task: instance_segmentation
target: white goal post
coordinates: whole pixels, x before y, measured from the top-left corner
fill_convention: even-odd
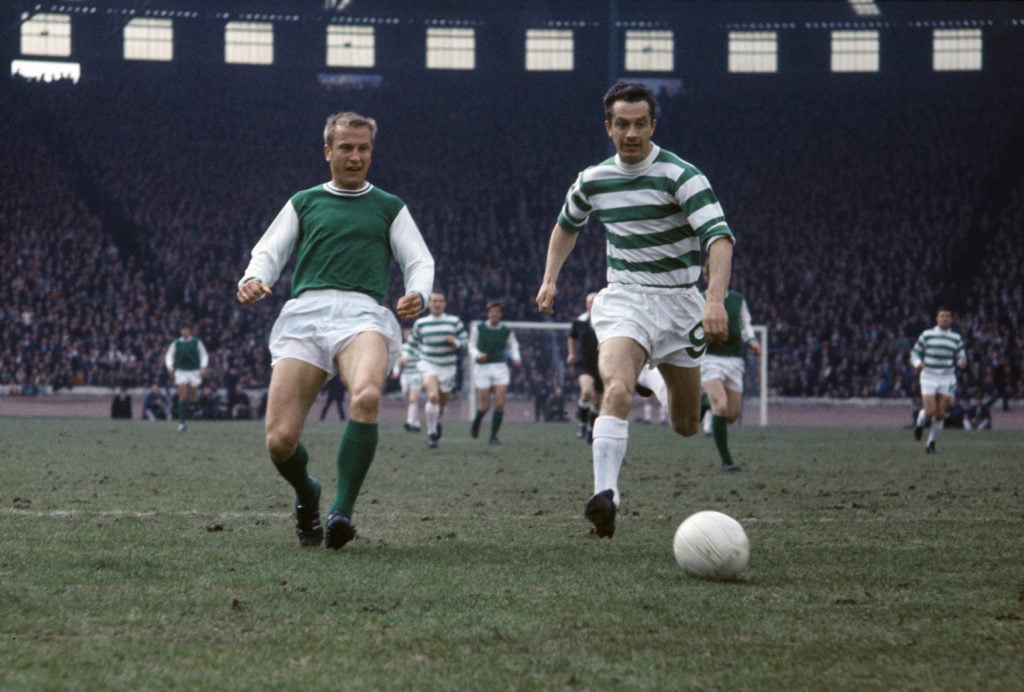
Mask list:
[[[759,427],[766,427],[768,423],[768,412],[767,408],[768,394],[768,362],[769,344],[768,327],[764,325],[751,325],[759,342],[761,352],[758,358],[757,376],[759,403]]]
[[[567,339],[572,327],[572,322],[516,321],[503,321],[505,325],[513,329],[523,352],[523,370],[529,370],[542,365],[528,360],[540,360],[546,365],[545,374],[552,370],[556,372],[559,385],[566,385],[564,376]],[[768,426],[768,352],[769,348],[768,327],[764,325],[753,325],[753,329],[761,347],[761,353],[757,360],[756,368],[749,368],[745,389],[748,395],[755,393],[758,399],[758,424],[762,427]],[[466,391],[468,405],[465,412],[471,421],[477,408],[477,396],[474,384],[476,363],[467,354],[464,360],[464,372],[467,376],[462,387]],[[530,397],[531,393],[513,368],[513,381],[509,389],[509,397]]]

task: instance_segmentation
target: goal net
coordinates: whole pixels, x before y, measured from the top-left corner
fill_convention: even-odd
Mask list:
[[[515,403],[520,411],[519,417],[544,421],[567,420],[573,419],[579,394],[576,371],[566,364],[568,337],[571,330],[571,322],[515,321],[504,321],[513,330],[520,345],[522,360],[521,368],[511,367],[511,378],[507,398],[506,411]],[[766,426],[768,419],[768,329],[766,325],[754,325],[753,329],[761,346],[760,357],[747,351],[744,388],[745,410],[749,413],[753,405],[759,426]],[[477,407],[476,391],[474,385],[475,365],[467,355],[463,361],[461,370],[465,375],[461,384],[468,404],[465,413],[470,420]]]

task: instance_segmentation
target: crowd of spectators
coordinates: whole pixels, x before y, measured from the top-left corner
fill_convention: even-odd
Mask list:
[[[232,297],[249,250],[290,194],[328,178],[320,151],[322,124],[330,112],[354,109],[377,118],[380,128],[370,180],[406,200],[437,260],[437,287],[464,321],[482,319],[486,300],[502,299],[507,320],[542,320],[533,305],[551,226],[576,172],[610,154],[601,124],[600,89],[568,88],[553,76],[497,87],[455,76],[385,83],[378,89],[331,91],[285,79],[237,83],[226,75],[179,80],[127,73],[116,81],[84,78],[79,84],[7,82],[0,89],[0,257],[0,383],[29,392],[85,386],[166,387],[162,355],[183,323],[189,322],[211,353],[207,386],[224,394],[261,389],[269,381],[268,329],[287,294],[287,271],[270,299],[244,309]],[[939,301],[953,306],[971,358],[964,394],[1022,398],[1024,182],[1019,132],[1024,96],[1019,87],[966,83],[905,88],[897,99],[889,88],[802,84],[760,93],[738,87],[711,95],[662,95],[655,141],[699,165],[710,178],[738,238],[732,284],[746,295],[755,322],[769,326],[772,393],[808,397],[912,397],[916,380],[907,358],[913,339],[932,322]],[[571,321],[583,308],[584,296],[604,284],[604,241],[596,224],[585,232],[566,268],[554,320]],[[564,336],[553,333],[523,341],[525,366],[514,373],[513,393],[563,385]],[[395,273],[389,302],[401,292],[401,277]]]

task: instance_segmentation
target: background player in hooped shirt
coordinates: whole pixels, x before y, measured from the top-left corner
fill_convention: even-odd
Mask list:
[[[666,382],[669,404],[669,419],[674,431],[688,437],[699,430],[700,363],[708,342],[722,341],[728,335],[724,299],[730,278],[734,237],[711,185],[699,169],[651,141],[656,125],[656,96],[641,83],[619,82],[605,94],[605,132],[615,146],[615,156],[583,170],[571,186],[550,237],[542,282],[536,300],[540,313],[552,314],[560,271],[592,215],[605,226],[608,283],[594,301],[591,317],[599,342],[598,365],[604,388],[601,411],[594,425],[592,452],[595,494],[585,503],[584,513],[599,537],[613,537],[620,498],[618,481],[628,442],[628,418],[638,377],[648,364],[658,367]],[[698,291],[702,250],[707,254],[710,275],[706,299]]]
[[[503,313],[501,302],[491,300],[486,307],[487,319],[473,323],[469,343],[470,356],[475,364],[474,382],[477,392],[477,411],[471,426],[471,437],[478,438],[482,420],[491,407],[493,398],[494,413],[492,417],[489,441],[490,445],[499,445],[500,441],[497,435],[503,420],[505,400],[511,376],[506,360],[510,359],[516,367],[522,366],[519,344],[512,329],[501,322]]]
[[[420,433],[421,425],[419,414],[419,402],[422,391],[422,374],[419,369],[419,357],[418,350],[410,342],[411,328],[407,327],[403,329],[403,341],[400,358],[392,371],[392,379],[399,379],[402,396],[406,404],[406,418],[404,427],[407,432]]]
[[[920,373],[919,380],[923,405],[916,418],[914,430],[915,439],[920,440],[925,426],[930,422],[929,436],[924,449],[927,454],[937,454],[936,440],[943,427],[947,412],[955,404],[957,388],[956,373],[957,368],[963,369],[967,367],[966,351],[961,335],[951,329],[953,314],[948,307],[940,307],[936,313],[936,325],[920,334],[911,351],[911,364]]]
[[[424,408],[428,434],[428,447],[437,448],[442,433],[441,418],[455,386],[459,353],[467,346],[468,333],[461,319],[445,312],[447,305],[445,296],[442,292],[436,291],[430,294],[428,305],[429,314],[422,316],[413,323],[409,341],[410,345],[418,350],[420,358],[418,367],[422,375],[422,386],[428,398]]]
[[[293,194],[253,249],[251,260],[238,286],[237,301],[248,306],[268,294],[294,251],[296,258],[290,295],[271,330],[270,347],[273,368],[269,387],[266,418],[266,444],[274,465],[296,491],[296,530],[301,544],[341,548],[357,535],[351,519],[354,504],[377,449],[380,402],[387,375],[400,355],[401,333],[396,315],[382,303],[386,297],[390,264],[395,260],[403,273],[406,294],[396,301],[397,317],[410,320],[421,314],[434,281],[434,261],[405,203],[367,181],[377,129],[374,119],[348,112],[329,116],[324,131],[324,156],[330,167],[331,181]],[[337,456],[337,492],[324,529],[319,518],[320,483],[307,473],[308,454],[300,439],[307,415],[327,377],[339,373],[350,393],[350,413]]]

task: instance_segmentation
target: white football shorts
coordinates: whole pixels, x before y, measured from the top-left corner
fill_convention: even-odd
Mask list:
[[[954,373],[946,374],[937,374],[926,369],[921,371],[919,379],[922,396],[935,395],[941,395],[946,397],[955,398],[956,392],[956,376]]]
[[[695,367],[700,364],[706,348],[702,319],[705,302],[697,288],[670,288],[617,284],[611,284],[599,292],[594,301],[591,313],[591,320],[600,343],[614,337],[628,337],[639,343],[648,353],[649,365],[654,366],[664,363],[681,367]]]
[[[400,381],[401,391],[403,395],[407,394],[410,389],[422,389],[422,375],[416,366],[404,369],[400,375]]]
[[[734,392],[743,393],[744,389],[743,383],[745,370],[744,358],[719,356],[710,354],[706,354],[701,364],[701,383],[705,384],[709,381],[717,379],[722,381],[726,389]]]
[[[370,297],[362,293],[329,289],[309,290],[286,302],[272,328],[269,345],[272,365],[285,358],[292,358],[311,364],[332,375],[337,372],[335,357],[351,343],[356,336],[364,332],[376,332],[382,335],[387,345],[389,369],[395,366],[400,355],[401,333],[397,319],[393,313]]]
[[[200,371],[196,370],[184,370],[176,369],[174,372],[174,384],[177,386],[186,385],[197,389],[201,386],[202,382]]]
[[[457,369],[456,365],[448,366],[438,366],[421,359],[418,365],[419,371],[424,378],[430,376],[436,377],[439,383],[439,388],[441,392],[450,393],[453,389],[455,384]]]
[[[510,382],[510,370],[506,363],[477,363],[475,367],[474,384],[477,389],[489,389],[493,386],[507,386]]]

